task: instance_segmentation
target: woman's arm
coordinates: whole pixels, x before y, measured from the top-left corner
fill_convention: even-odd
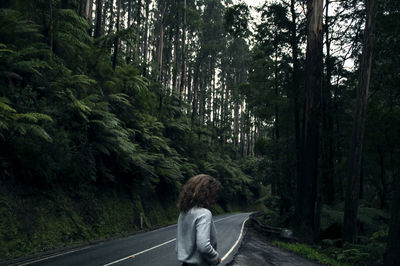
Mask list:
[[[212,264],[219,264],[220,260],[218,252],[215,250],[211,244],[210,237],[211,226],[212,220],[212,216],[211,212],[207,210],[207,211],[198,218],[196,224],[196,245],[198,250],[202,255],[204,259]]]

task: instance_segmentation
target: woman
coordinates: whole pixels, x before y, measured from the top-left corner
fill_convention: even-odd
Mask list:
[[[218,192],[221,188],[220,182],[208,175],[200,174],[189,179],[181,191],[178,201],[178,207],[180,211],[178,222],[176,248],[178,260],[184,264],[181,265],[216,265],[221,262],[221,258],[216,250],[217,246],[215,225],[212,219],[212,215],[209,209],[216,201]]]

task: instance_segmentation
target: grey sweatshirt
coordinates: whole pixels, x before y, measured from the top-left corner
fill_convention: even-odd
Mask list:
[[[217,246],[216,231],[211,212],[205,208],[198,208],[196,207],[191,209],[186,213],[180,213],[178,221],[176,247],[177,257],[180,262],[185,262],[189,264],[204,265],[213,265],[217,264],[219,255],[216,250]]]

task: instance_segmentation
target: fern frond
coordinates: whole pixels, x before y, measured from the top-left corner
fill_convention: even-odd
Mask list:
[[[50,136],[43,128],[38,125],[32,124],[26,126],[30,129],[30,131],[31,133],[36,136],[39,137],[48,142],[52,142],[53,140]]]
[[[53,119],[49,116],[45,114],[39,113],[25,113],[21,114],[15,114],[13,115],[13,119],[17,121],[21,120],[25,120],[34,123],[36,123],[40,121],[46,121],[53,122]]]
[[[131,104],[129,100],[129,96],[123,93],[115,93],[117,94],[112,94],[108,95],[109,100],[113,102],[120,103],[121,103],[127,106],[131,106]]]
[[[0,99],[0,111],[9,112],[16,113],[16,110],[8,105],[9,104],[2,102]]]

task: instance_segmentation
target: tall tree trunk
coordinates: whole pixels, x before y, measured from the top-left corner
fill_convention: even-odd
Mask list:
[[[49,43],[50,51],[50,60],[54,59],[53,58],[54,48],[54,12],[53,7],[52,0],[47,1],[49,2],[50,17],[49,26],[49,35],[50,45]]]
[[[271,191],[274,195],[278,195],[279,191],[279,186],[278,184],[280,180],[280,172],[279,165],[280,157],[279,138],[280,140],[279,109],[278,103],[279,97],[278,74],[278,44],[277,40],[278,36],[277,30],[275,30],[274,43],[274,56],[275,54],[274,63],[274,94],[275,98],[274,109],[274,114],[275,118],[274,125],[274,149],[273,178],[272,183],[273,181],[272,187],[275,188]]]
[[[360,68],[359,84],[357,90],[357,104],[353,126],[352,136],[352,140],[350,148],[349,167],[349,173],[345,200],[344,221],[344,234],[343,238],[345,242],[356,243],[357,241],[357,219],[359,192],[359,187],[361,167],[362,153],[365,124],[369,85],[372,62],[372,55],[374,43],[375,26],[375,22],[377,6],[376,0],[367,0],[367,6],[365,30],[363,44],[363,49]]]
[[[197,58],[196,67],[195,66],[194,76],[193,89],[192,100],[193,98],[192,105],[192,110],[191,123],[192,127],[193,127],[195,119],[198,114],[197,115],[198,109],[198,96],[199,92],[198,87],[199,63],[199,58]]]
[[[182,47],[181,66],[181,78],[179,92],[179,106],[182,106],[182,101],[183,93],[185,89],[186,85],[186,78],[187,80],[186,73],[186,0],[183,0],[184,2],[183,14],[182,19],[183,19],[182,34]]]
[[[377,7],[377,0],[368,0],[367,5],[366,20],[360,69],[359,83],[357,90],[357,104],[353,126],[352,136],[352,140],[350,148],[349,167],[349,173],[345,200],[344,221],[344,241],[352,243],[356,243],[357,239],[357,219],[359,192],[360,173],[361,165],[363,143],[368,95],[369,86],[372,62],[372,57],[374,42],[375,26]]]
[[[298,49],[298,41],[296,25],[296,20],[297,16],[295,10],[295,0],[291,0],[291,8],[290,6],[292,20],[290,29],[291,33],[291,37],[290,41],[292,52],[292,58],[293,68],[292,72],[293,100],[293,108],[294,124],[295,136],[296,158],[296,171],[297,183],[300,184],[301,182],[302,164],[301,163],[301,148],[300,123],[300,107],[299,100],[300,96],[299,77]]]
[[[94,38],[96,38],[100,37],[101,33],[102,25],[102,16],[103,0],[97,0],[96,3],[96,23],[95,27]]]
[[[333,131],[333,125],[332,110],[331,95],[332,85],[331,87],[332,66],[330,53],[329,24],[329,0],[326,0],[325,9],[325,26],[326,60],[326,76],[325,83],[326,87],[323,91],[322,114],[323,114],[322,125],[322,171],[322,178],[323,192],[326,197],[326,202],[330,204],[334,202],[334,184],[333,180],[334,172],[334,168]]]
[[[114,0],[111,0],[110,13],[110,21],[109,25],[108,34],[109,35],[111,34],[114,26],[113,23],[114,25]],[[117,29],[116,32],[118,31]],[[116,0],[118,1],[120,0]],[[117,4],[118,6],[118,3]]]
[[[243,110],[243,104],[241,110],[241,115],[240,132],[240,155],[242,159],[244,156],[245,138],[245,129],[244,125],[245,121],[245,114]]]
[[[139,50],[140,44],[139,46],[140,40],[140,36],[141,18],[141,12],[142,2],[143,1],[139,0],[137,2],[137,21],[136,20],[137,26],[136,39],[135,56],[135,60],[138,61],[139,61]]]
[[[89,3],[87,12],[87,16],[86,16],[90,26],[92,27],[92,21],[93,5],[93,1],[95,0],[89,0]]]
[[[234,141],[235,148],[237,148],[238,144],[239,126],[239,105],[238,94],[237,89],[235,85],[237,84],[236,75],[235,76],[235,84],[233,89],[234,91],[234,111],[234,123],[233,127],[234,131],[233,133]],[[235,154],[236,154],[236,150],[235,149]]]
[[[132,1],[134,0],[128,0],[128,9],[127,14],[128,12],[127,25],[129,29],[132,25],[131,26],[132,16]],[[129,64],[131,60],[131,46],[128,44],[126,48],[126,63]]]
[[[174,47],[174,62],[173,71],[172,84],[172,88],[178,93],[179,91],[177,85],[178,65],[178,61],[179,55],[178,57],[179,39],[179,34],[180,36],[179,29],[179,6],[180,0],[177,0],[176,3],[176,14],[175,12],[176,20],[175,30]]]
[[[113,65],[112,63],[113,70],[115,70],[119,47],[119,38],[117,37],[115,37],[114,42],[114,48],[113,61]],[[120,18],[121,4],[121,0],[117,0],[117,13],[116,28],[116,32],[119,32],[120,26]]]
[[[165,72],[164,83],[166,88],[168,88],[168,92],[172,95],[173,91],[174,88],[170,88],[170,83],[172,79],[171,76],[171,71],[172,71],[171,67],[173,52],[173,46],[172,48],[173,40],[173,30],[171,26],[169,29],[167,45],[166,46],[166,52],[164,68],[165,69],[164,74]]]
[[[145,76],[147,75],[147,71],[148,45],[148,32],[149,14],[149,5],[151,0],[146,0],[146,8],[145,6],[146,14],[144,38],[143,64],[143,76]]]
[[[301,181],[298,185],[298,201],[296,207],[296,214],[298,222],[298,233],[308,241],[313,241],[317,236],[313,234],[317,231],[315,225],[315,208],[317,191],[318,163],[318,154],[319,132],[321,101],[323,58],[322,48],[323,44],[322,22],[323,8],[323,0],[307,0],[307,42],[306,63],[305,94],[303,138],[303,163]]]
[[[166,0],[162,0],[160,6],[160,25],[159,34],[158,53],[158,62],[159,80],[162,81],[163,79],[163,74],[162,76],[163,70],[163,60],[164,40],[164,17],[166,9]]]

